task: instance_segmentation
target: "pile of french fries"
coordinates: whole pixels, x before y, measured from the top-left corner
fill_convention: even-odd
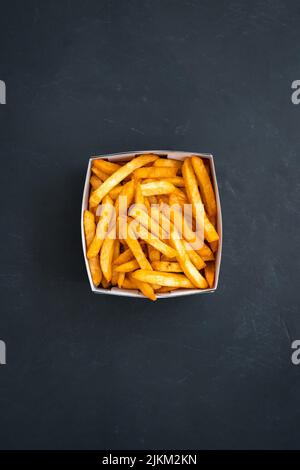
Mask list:
[[[152,154],[142,154],[126,162],[110,162],[103,159],[93,159],[91,168],[89,210],[84,211],[84,226],[86,245],[86,252],[94,285],[109,289],[112,285],[120,288],[138,290],[151,300],[156,300],[156,294],[170,292],[177,289],[205,289],[213,287],[215,275],[215,254],[218,248],[219,236],[217,232],[217,204],[211,179],[209,161],[193,155],[181,161]]]

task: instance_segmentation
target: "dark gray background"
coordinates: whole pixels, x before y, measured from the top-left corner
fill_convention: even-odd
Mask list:
[[[300,107],[291,103],[291,82],[300,78],[300,6],[298,1],[140,1],[9,1],[0,1],[0,79],[7,81],[7,105],[0,105],[1,259],[1,301],[0,338],[7,342],[7,366],[0,366],[0,447],[4,449],[45,448],[65,449],[164,448],[232,449],[249,448],[300,448],[300,368],[291,364],[291,340],[300,339],[299,298],[299,197]],[[80,241],[80,207],[86,167],[90,155],[144,148],[177,149],[214,153],[224,220],[224,244],[219,291],[214,295],[203,295],[158,302],[92,295],[87,280]]]

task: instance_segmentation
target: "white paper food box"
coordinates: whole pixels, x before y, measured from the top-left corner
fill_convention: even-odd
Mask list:
[[[88,208],[88,204],[90,188],[91,165],[93,160],[101,158],[111,161],[127,161],[141,154],[154,154],[168,158],[179,160],[184,160],[187,156],[196,155],[210,162],[211,176],[215,193],[217,205],[217,230],[220,237],[217,251],[215,254],[215,278],[213,287],[205,289],[180,289],[166,293],[156,294],[158,299],[164,299],[197,294],[211,293],[216,291],[218,285],[222,250],[222,214],[216,175],[213,155],[194,152],[163,150],[142,150],[136,151],[126,152],[96,156],[89,159],[83,194],[81,216],[81,227],[82,245],[86,267],[91,289],[94,293],[101,294],[120,296],[142,298],[146,297],[137,290],[120,289],[117,287],[113,287],[106,289],[99,287],[95,287],[93,283],[89,268],[88,260],[86,254],[86,248],[84,231],[83,218],[84,211]]]

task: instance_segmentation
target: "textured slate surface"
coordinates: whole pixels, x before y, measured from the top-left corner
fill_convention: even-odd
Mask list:
[[[1,300],[0,337],[7,343],[7,366],[0,366],[0,448],[99,448],[299,448],[300,368],[291,364],[291,340],[300,339],[299,300],[299,135],[300,107],[291,103],[291,82],[300,78],[300,7],[298,1],[83,1],[29,1],[0,2],[0,78],[7,84],[7,105],[0,105],[1,211]],[[90,293],[81,251],[80,232],[80,205],[88,155],[142,148],[169,148],[214,153],[223,209],[224,248],[219,291],[215,294],[152,303],[142,300],[96,296]]]

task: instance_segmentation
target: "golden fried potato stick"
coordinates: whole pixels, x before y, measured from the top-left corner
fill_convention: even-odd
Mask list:
[[[191,158],[185,158],[182,168],[182,172],[186,187],[188,198],[192,206],[193,210],[193,214],[199,225],[202,226],[204,222],[204,235],[207,241],[211,242],[219,239],[219,236],[214,227],[210,222],[204,210],[196,178],[191,162]],[[202,213],[205,221],[199,220],[199,214],[201,219]]]
[[[125,277],[123,281],[122,288],[125,289],[138,290],[138,287],[135,281],[135,280],[127,278],[125,274]]]
[[[123,286],[124,281],[125,277],[125,273],[124,272],[122,273],[118,273],[118,279],[117,283],[119,288],[121,289]]]
[[[185,204],[188,204],[188,200],[187,197],[183,191],[177,188],[176,189],[173,193],[172,192],[169,196],[169,206],[176,205],[176,204],[182,207],[183,210]]]
[[[140,244],[132,230],[130,230],[130,225],[129,227],[126,236],[126,241],[138,264],[138,265],[141,269],[145,269],[150,270],[152,269],[151,265],[147,259],[143,250]]]
[[[95,235],[96,228],[95,221],[95,217],[93,213],[85,209],[84,214],[84,227],[86,243],[86,247],[88,248],[92,241]]]
[[[190,259],[195,266],[199,271],[205,268],[206,264],[199,254],[195,251],[193,249],[191,245],[186,240],[182,240],[184,247]]]
[[[86,242],[86,248],[88,249],[94,238],[96,230],[95,219],[94,214],[86,210],[84,213],[84,227]],[[88,260],[91,274],[93,282],[96,287],[100,284],[102,278],[102,274],[99,261],[99,257],[95,255],[95,257]]]
[[[134,198],[135,186],[134,180],[130,180],[130,181],[124,184],[115,203],[115,207],[116,219],[119,217],[120,213],[120,208],[122,209],[126,209],[126,213],[132,202]],[[119,206],[125,202],[126,206],[127,207],[121,207]],[[127,215],[125,214],[121,214],[122,216]]]
[[[182,161],[172,159],[162,158],[158,158],[153,164],[154,167],[170,167],[178,169],[180,169],[182,165]]]
[[[159,157],[155,155],[142,155],[133,159],[128,162],[105,180],[103,184],[95,191],[94,191],[90,197],[90,201],[91,207],[98,205],[106,194],[107,194],[117,185],[135,170],[143,166],[156,160]]]
[[[134,230],[138,236],[147,242],[147,243],[155,248],[162,253],[169,257],[173,257],[176,256],[176,251],[165,243],[163,242],[157,237],[151,233],[144,227],[140,224],[136,227],[134,227]]]
[[[155,292],[157,293],[166,293],[179,289],[179,287],[162,286],[162,287]]]
[[[192,289],[195,287],[186,276],[182,274],[172,273],[167,273],[159,271],[138,270],[133,272],[131,276],[134,280],[138,280],[152,284],[158,284],[162,286],[176,287],[181,288],[187,288]]]
[[[97,189],[102,183],[102,180],[95,175],[92,175],[90,179],[90,184],[93,190]]]
[[[178,262],[160,261],[154,261],[153,260],[152,265],[153,270],[158,271],[179,273],[183,271],[181,267]]]
[[[110,222],[113,214],[114,209],[113,202],[108,194],[103,200],[102,211],[98,222],[95,236],[87,251],[87,256],[89,259],[95,256],[99,253],[100,249],[108,231]]]
[[[206,266],[204,271],[206,279],[210,288],[212,288],[214,284],[215,272],[215,263],[213,262],[208,262]]]
[[[216,200],[212,184],[210,178],[203,161],[200,157],[196,156],[191,156],[191,162],[199,184],[200,190],[204,203],[205,208],[207,212],[209,218],[216,217],[217,213],[217,209]]]
[[[123,188],[123,186],[122,185],[118,185],[114,187],[108,194],[113,200],[116,200]]]
[[[166,181],[159,181],[155,182],[145,183],[141,184],[142,194],[145,196],[161,195],[168,194],[172,193],[176,188],[173,184]]]
[[[129,279],[133,281],[131,282],[134,282],[138,288],[142,293],[144,295],[153,301],[157,300],[157,298],[154,292],[153,286],[152,286],[148,283],[141,281],[137,279],[133,279],[132,276],[132,272],[129,276]]]
[[[91,274],[93,282],[96,288],[97,287],[98,287],[101,282],[102,278],[102,272],[100,267],[99,258],[100,257],[96,256],[88,260]]]
[[[148,250],[148,255],[150,262],[156,261],[160,261],[160,252],[156,249],[150,245],[147,246]]]
[[[104,289],[108,289],[110,286],[110,282],[107,281],[103,275],[102,277],[102,286]]]
[[[115,226],[114,229],[108,234],[107,235],[102,245],[100,253],[100,266],[104,276],[107,282],[110,282],[112,277],[112,265],[114,250],[115,243],[116,241],[114,233],[113,235],[113,230],[115,233]]]
[[[113,261],[119,257],[120,251],[120,241],[117,239],[116,238],[115,244],[113,256]],[[115,267],[114,265],[112,268],[112,275],[111,282],[113,286],[116,285],[117,286],[119,273],[116,272]]]
[[[120,254],[118,258],[113,261],[113,264],[117,266],[125,263],[133,259],[134,257],[134,256],[131,250],[129,248],[124,251],[124,252]]]
[[[134,175],[135,177],[143,179],[150,178],[150,179],[157,178],[161,179],[162,178],[168,178],[175,177],[177,172],[177,168],[168,167],[164,168],[158,167],[143,167],[145,168],[140,168],[136,170],[135,169]]]
[[[100,179],[102,180],[100,181],[105,181],[109,176],[109,175],[93,165],[92,165],[91,169],[93,174],[95,175]]]
[[[140,268],[139,264],[136,259],[134,259],[130,261],[121,265],[119,265],[114,268],[116,272],[121,273],[119,272],[124,272],[126,273],[134,271]]]
[[[107,161],[102,159],[97,159],[99,160],[93,160],[93,166],[97,168],[107,174],[110,175],[122,167],[119,164]]]
[[[146,212],[142,210],[137,206],[133,206],[129,211],[129,216],[132,217],[138,222],[146,228],[146,229],[157,237],[161,239],[168,238],[168,234],[167,233],[159,224],[155,219],[150,217],[147,212]],[[141,268],[144,269],[146,268]]]
[[[177,259],[184,273],[189,280],[198,288],[203,289],[207,287],[207,283],[205,279],[199,272],[192,262],[191,262],[187,253],[184,247],[183,241],[179,237],[178,233],[174,227],[171,227],[171,242],[177,253]]]
[[[212,242],[210,243],[210,247],[213,253],[214,253],[218,250],[219,242],[217,241]]]

